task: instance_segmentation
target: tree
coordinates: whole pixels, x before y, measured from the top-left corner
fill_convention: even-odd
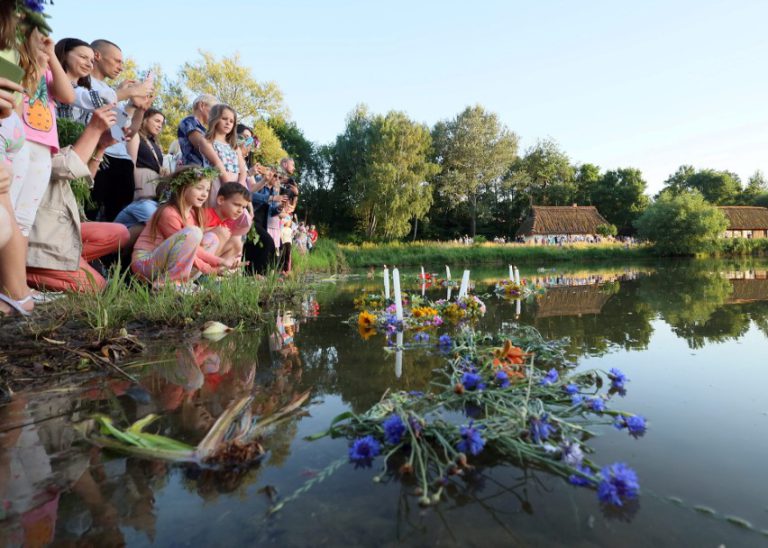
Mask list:
[[[275,117],[286,118],[288,113],[283,101],[283,94],[275,82],[258,82],[247,67],[241,65],[239,53],[217,60],[212,53],[200,50],[201,59],[193,63],[185,62],[180,71],[180,82],[195,95],[210,94],[232,107],[238,113],[238,118],[248,124],[254,124],[256,120]]]
[[[714,206],[706,201],[699,191],[684,191],[679,194],[665,193],[649,206],[635,223],[640,237],[648,240],[654,243],[657,251],[663,254],[682,255],[690,255],[710,249],[728,226],[728,222],[724,214]]]
[[[508,172],[517,155],[518,137],[502,124],[495,113],[486,112],[482,106],[468,107],[453,119],[438,122],[432,131],[436,162],[442,170],[437,178],[437,190],[446,200],[447,206],[454,210],[464,207],[469,209],[470,222],[469,233],[475,236],[478,214],[478,202],[483,193],[499,183]]]
[[[750,178],[743,193],[743,202],[753,204],[759,197],[768,193],[768,182],[761,170],[757,170]]]
[[[586,163],[578,166],[575,170],[574,182],[576,187],[576,193],[574,201],[579,204],[584,205],[592,205],[592,195],[594,187],[600,182],[601,178],[600,168],[594,164]]]
[[[726,205],[738,202],[741,192],[741,182],[737,174],[727,171],[719,171],[711,169],[706,169],[695,171],[693,167],[685,165],[678,168],[677,172],[669,177],[665,182],[666,187],[662,192],[668,190],[675,194],[688,190],[698,190],[706,200],[713,204],[720,205]]]
[[[261,143],[259,147],[254,153],[254,158],[261,164],[266,165],[277,166],[280,160],[288,155],[283,148],[280,140],[272,129],[264,119],[257,119],[253,125],[253,132],[258,138]]]
[[[612,237],[617,235],[618,231],[616,226],[612,224],[601,224],[596,227],[596,233],[604,237]]]
[[[560,149],[558,144],[552,140],[540,140],[526,151],[525,155],[516,162],[513,168],[513,183],[518,193],[526,197],[529,205],[567,205],[574,202],[577,195],[577,188],[574,178],[574,170],[567,155]]]
[[[418,220],[426,214],[432,202],[432,189],[428,181],[440,169],[430,161],[432,141],[427,127],[412,121],[402,112],[393,111],[384,116],[375,116],[370,125],[370,149],[369,180],[365,186],[366,192],[360,194],[355,213],[367,237],[371,239],[378,235],[388,240],[403,236],[408,233],[411,220]]]
[[[648,184],[642,177],[640,170],[632,168],[622,168],[606,172],[592,187],[591,194],[591,202],[608,221],[624,231],[632,228],[632,222],[638,218],[649,204],[649,198],[644,194]]]

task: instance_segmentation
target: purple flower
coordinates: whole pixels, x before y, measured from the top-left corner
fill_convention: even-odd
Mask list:
[[[614,424],[617,429],[627,428],[630,435],[636,438],[645,435],[647,428],[645,418],[638,415],[634,415],[627,417],[623,416],[618,418]]]
[[[543,440],[548,439],[551,434],[555,431],[555,427],[548,422],[548,415],[544,413],[541,418],[535,417],[531,417],[530,422],[530,427],[529,431],[534,443],[539,443]]]
[[[563,390],[569,395],[573,395],[577,394],[579,390],[578,386],[573,383],[570,383],[564,386],[563,385]]]
[[[380,454],[381,448],[379,442],[375,440],[372,436],[369,435],[355,440],[349,450],[349,459],[357,465],[362,466],[370,466],[372,459]]]
[[[432,325],[435,326],[439,327],[439,326],[443,325],[444,321],[443,320],[440,316],[435,316],[432,321]]]
[[[424,392],[422,391],[409,391],[408,394],[409,396],[416,397],[422,397],[424,396]]]
[[[588,466],[580,465],[575,468],[583,474],[589,476],[589,479],[582,476],[578,474],[573,474],[569,476],[568,480],[572,485],[581,486],[588,486],[595,482],[592,470]]]
[[[413,415],[409,415],[408,420],[409,425],[411,430],[415,436],[418,436],[422,430],[423,426],[421,422],[417,417]]]
[[[502,371],[498,371],[495,376],[495,379],[501,388],[507,388],[510,384],[509,378],[506,372]]]
[[[414,335],[414,341],[417,342],[428,342],[430,337],[428,333],[423,332],[419,332]]]
[[[391,445],[396,445],[400,443],[406,430],[406,426],[399,415],[391,414],[383,423],[385,441]]]
[[[462,426],[460,430],[461,439],[456,446],[457,450],[466,454],[476,455],[480,453],[485,445],[485,441],[481,436],[479,430],[483,427],[477,428],[473,428],[473,423],[471,420],[468,426]]]
[[[482,382],[482,377],[478,374],[474,372],[467,372],[462,375],[462,380],[461,382],[465,389],[470,391],[477,390],[483,390],[485,387],[485,383]]]
[[[540,384],[546,386],[554,383],[558,381],[559,377],[558,373],[556,369],[552,368],[547,373],[543,379],[541,379]]]
[[[452,346],[453,342],[449,334],[445,334],[440,336],[438,340],[438,344],[441,346],[448,346],[448,347]]]
[[[636,473],[624,463],[614,463],[613,465],[607,466],[602,469],[600,475],[600,480],[597,490],[598,499],[604,504],[608,504],[621,507],[624,501],[638,497],[639,485]]]
[[[579,444],[572,441],[565,441],[560,445],[562,461],[571,466],[578,467],[582,464],[583,458],[583,453]]]
[[[611,368],[608,376],[611,380],[612,388],[619,390],[625,389],[625,384],[628,380],[623,372],[616,368]]]

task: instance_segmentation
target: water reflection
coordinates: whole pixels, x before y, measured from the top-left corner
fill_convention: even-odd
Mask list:
[[[687,530],[708,531],[708,538],[726,539],[719,523],[664,506],[649,496],[630,527],[592,528],[575,508],[588,508],[602,520],[590,497],[548,477],[514,467],[479,468],[465,483],[448,487],[444,503],[426,514],[416,506],[410,484],[373,485],[368,474],[342,470],[289,507],[284,522],[277,518],[268,526],[260,519],[272,499],[280,500],[345,452],[343,440],[329,440],[308,444],[301,439],[326,427],[331,417],[348,409],[363,413],[387,390],[424,390],[443,360],[436,350],[416,349],[386,353],[384,333],[365,340],[344,321],[352,314],[352,299],[363,291],[379,291],[381,282],[363,277],[344,283],[322,286],[291,310],[279,310],[274,324],[262,332],[233,333],[216,342],[195,336],[151,352],[135,386],[122,379],[101,379],[55,392],[21,394],[0,408],[0,546],[40,545],[48,542],[102,545],[157,543],[283,542],[297,545],[344,539],[350,543],[469,544],[482,536],[490,543],[573,544],[576,536],[593,545],[649,544],[639,531],[659,526],[682,544],[694,541],[676,533],[685,522]],[[752,264],[670,263],[648,267],[583,269],[558,268],[557,272],[522,271],[522,277],[538,278],[549,287],[543,296],[510,303],[489,294],[505,269],[472,270],[477,294],[484,294],[488,312],[479,327],[492,330],[509,321],[536,326],[546,338],[568,337],[572,358],[593,357],[601,367],[600,355],[641,361],[667,331],[686,342],[673,365],[679,366],[687,351],[730,341],[745,341],[756,332],[768,337],[768,271]],[[196,444],[228,405],[246,395],[254,397],[250,412],[255,416],[270,415],[307,389],[312,388],[312,416],[291,418],[265,436],[266,458],[248,467],[217,470],[127,458],[79,443],[73,425],[96,412],[107,413],[125,426],[149,413],[161,414],[158,433]],[[659,456],[680,438],[697,449],[690,432],[671,430],[662,444],[665,408],[677,394],[665,393],[652,416],[654,426],[644,446],[621,447],[616,453],[636,452],[651,482],[670,464]],[[649,381],[629,396],[646,406],[663,384]],[[685,375],[686,383],[701,375],[705,383],[714,383],[697,361]],[[426,287],[428,298],[445,297],[444,287]],[[752,353],[758,356],[766,340],[761,338]],[[675,418],[685,410],[676,409],[665,418]],[[420,282],[407,289],[421,293]],[[654,356],[661,363],[666,347]],[[401,344],[413,343],[406,332]],[[638,368],[632,380],[643,381]],[[704,472],[689,481],[695,485]]]

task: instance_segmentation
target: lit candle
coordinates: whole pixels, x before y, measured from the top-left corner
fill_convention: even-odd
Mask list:
[[[400,283],[399,270],[396,268],[394,268],[392,273],[394,288],[394,295],[396,310],[396,317],[398,321],[403,321],[403,312],[401,290]]]
[[[389,270],[385,264],[384,266],[383,274],[384,276],[384,289],[385,299],[389,299],[390,297],[390,283]]]
[[[403,332],[398,332],[396,335],[396,343],[395,366],[395,372],[396,378],[400,378],[402,374],[403,348]]]
[[[460,288],[459,293],[459,298],[466,297],[468,292],[470,272],[469,270],[464,270]]]
[[[449,281],[451,280],[451,274],[450,269],[448,265],[446,265],[446,280]]]

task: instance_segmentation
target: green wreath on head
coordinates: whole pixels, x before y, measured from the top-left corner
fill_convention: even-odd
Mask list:
[[[212,180],[219,177],[220,173],[219,170],[213,167],[195,167],[183,169],[169,176],[169,186],[172,192],[178,194],[185,188],[198,182],[205,179]]]
[[[53,1],[43,0],[17,0],[16,5],[16,12],[22,24],[16,29],[19,34],[20,42],[23,41],[26,30],[30,28],[37,28],[41,34],[48,36],[52,31],[46,20],[51,16],[44,13],[45,5],[49,3],[53,6]]]

